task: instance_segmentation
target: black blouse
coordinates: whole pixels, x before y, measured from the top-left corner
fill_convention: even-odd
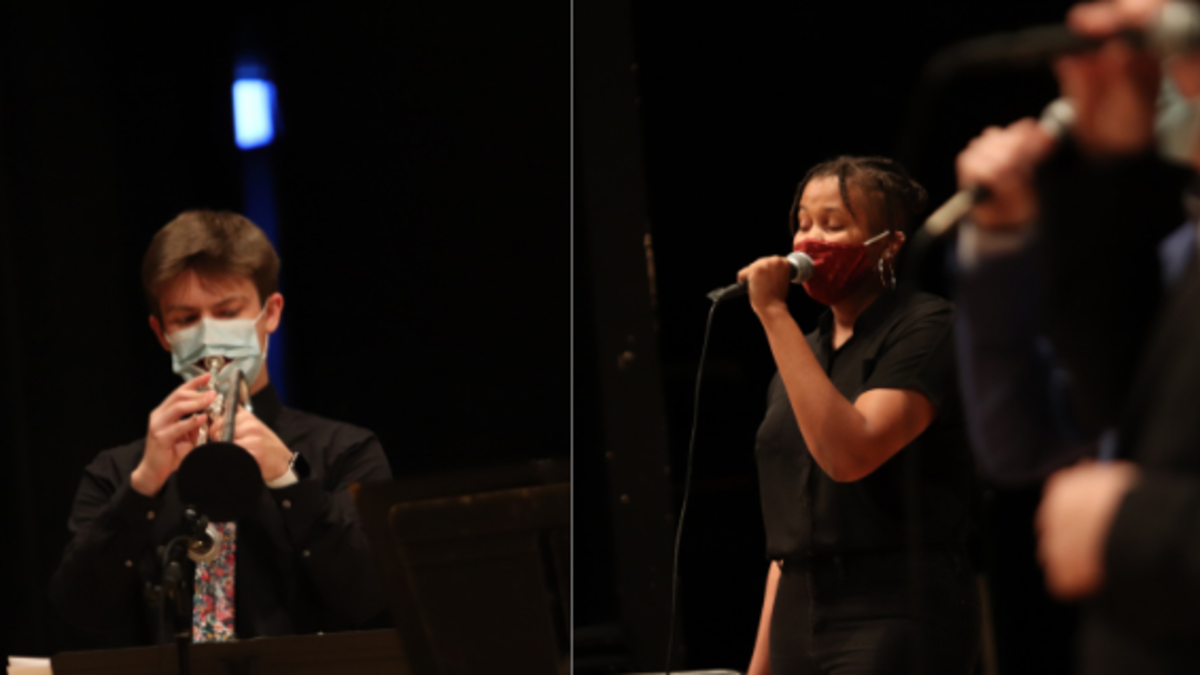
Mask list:
[[[869,475],[855,482],[835,483],[812,458],[803,439],[780,375],[776,373],[769,388],[767,413],[757,433],[756,452],[769,560],[905,549],[908,536],[916,536],[925,548],[963,548],[969,530],[974,474],[958,392],[953,335],[953,305],[930,294],[884,292],[857,318],[852,337],[836,350],[832,348],[832,313],[826,310],[817,329],[806,336],[816,358],[838,391],[852,402],[866,390],[883,388],[913,390],[924,394],[937,410],[936,418],[920,436]],[[916,532],[906,531],[906,514],[910,501],[921,506]],[[918,478],[910,486],[913,491],[906,495],[906,473]]]

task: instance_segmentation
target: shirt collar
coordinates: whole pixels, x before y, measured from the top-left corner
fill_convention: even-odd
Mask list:
[[[268,426],[273,431],[278,433],[277,422],[283,406],[277,392],[269,381],[266,386],[257,393],[251,396],[255,416]]]
[[[856,318],[852,339],[856,337],[864,337],[872,332],[890,316],[898,301],[898,294],[891,290],[885,290]],[[831,309],[826,309],[818,319],[818,335],[823,342],[831,339],[833,326],[833,314]]]

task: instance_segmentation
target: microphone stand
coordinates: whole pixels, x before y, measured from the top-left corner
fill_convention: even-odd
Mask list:
[[[179,669],[180,675],[191,675],[190,647],[192,642],[191,603],[184,592],[186,585],[182,583],[183,579],[182,568],[179,561],[172,560],[164,571],[164,587],[169,583],[167,594],[174,602],[173,624]]]
[[[177,535],[164,546],[159,548],[160,560],[160,584],[147,589],[147,596],[152,609],[159,610],[160,636],[162,627],[169,620],[161,614],[169,611],[170,628],[174,635],[178,660],[178,672],[182,675],[190,675],[191,671],[190,648],[192,640],[191,600],[187,593],[188,586],[184,581],[183,567],[181,563],[192,537],[188,535]],[[197,523],[194,511],[188,509],[186,514],[193,526]],[[174,605],[172,612],[165,606],[164,600]],[[160,637],[159,644],[164,641]]]
[[[162,601],[166,600],[175,605],[169,619],[175,639],[179,675],[191,675],[191,661],[190,648],[193,642],[192,599],[187,591],[190,586],[184,582],[182,562],[195,541],[204,536],[210,519],[205,515],[199,515],[193,505],[186,505],[184,511],[184,517],[192,534],[175,536],[164,546],[159,548],[160,560],[160,584],[153,587],[147,582],[147,598],[151,608],[160,610],[159,619],[160,630],[165,621],[160,612],[168,610]],[[231,390],[228,396],[227,419],[221,441],[231,444],[234,436],[236,416],[245,379],[244,374],[238,369],[232,379]],[[214,542],[213,546],[219,546],[221,542]]]

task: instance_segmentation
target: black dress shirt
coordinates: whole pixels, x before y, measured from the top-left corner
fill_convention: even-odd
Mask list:
[[[1135,156],[1100,161],[1089,158],[1068,142],[1037,171],[1051,304],[1047,322],[1078,386],[1079,407],[1094,416],[1100,425],[1117,425],[1120,455],[1137,463],[1140,476],[1118,508],[1105,541],[1103,586],[1087,601],[1079,639],[1078,672],[1104,675],[1121,673],[1156,674],[1200,672],[1200,623],[1196,619],[1200,596],[1200,394],[1200,261],[1195,257],[1177,284],[1164,294],[1159,279],[1158,241],[1188,216],[1179,199],[1185,187],[1196,180],[1195,173],[1163,162],[1152,149]],[[1097,261],[1112,261],[1119,273],[1098,273]]]
[[[377,438],[367,430],[284,407],[270,384],[252,397],[254,412],[291,450],[299,452],[305,466],[297,484],[265,491],[256,513],[237,521],[235,569],[235,617],[237,638],[351,630],[379,617],[386,607],[367,541],[361,529],[348,487],[352,483],[390,480],[391,470]],[[83,630],[104,634],[97,644],[110,647],[152,644],[162,636],[161,612],[147,609],[145,584],[159,581],[155,549],[186,529],[174,474],[155,497],[147,497],[130,488],[130,476],[142,458],[145,439],[103,452],[85,469],[68,524],[73,535],[50,587],[53,602],[70,622]],[[189,595],[195,566],[188,560],[183,569]]]
[[[852,337],[836,350],[832,348],[832,313],[827,311],[807,338],[816,358],[838,391],[852,403],[866,390],[882,388],[912,390],[922,393],[938,411],[934,421],[921,435],[869,475],[857,481],[836,483],[816,464],[806,446],[779,373],[769,387],[767,414],[758,431],[756,446],[762,505],[767,534],[767,554],[769,559],[802,559],[811,557],[902,550],[912,535],[927,549],[963,549],[970,527],[974,475],[958,393],[954,356],[952,304],[930,294],[884,292],[857,319]],[[920,506],[915,532],[905,529],[910,500]]]

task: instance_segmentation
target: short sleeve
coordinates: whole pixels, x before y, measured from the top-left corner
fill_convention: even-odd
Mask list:
[[[882,343],[874,360],[874,365],[863,386],[863,391],[874,389],[900,389],[920,392],[940,411],[946,402],[957,399],[952,305],[940,299],[923,303],[910,310],[892,329]]]

